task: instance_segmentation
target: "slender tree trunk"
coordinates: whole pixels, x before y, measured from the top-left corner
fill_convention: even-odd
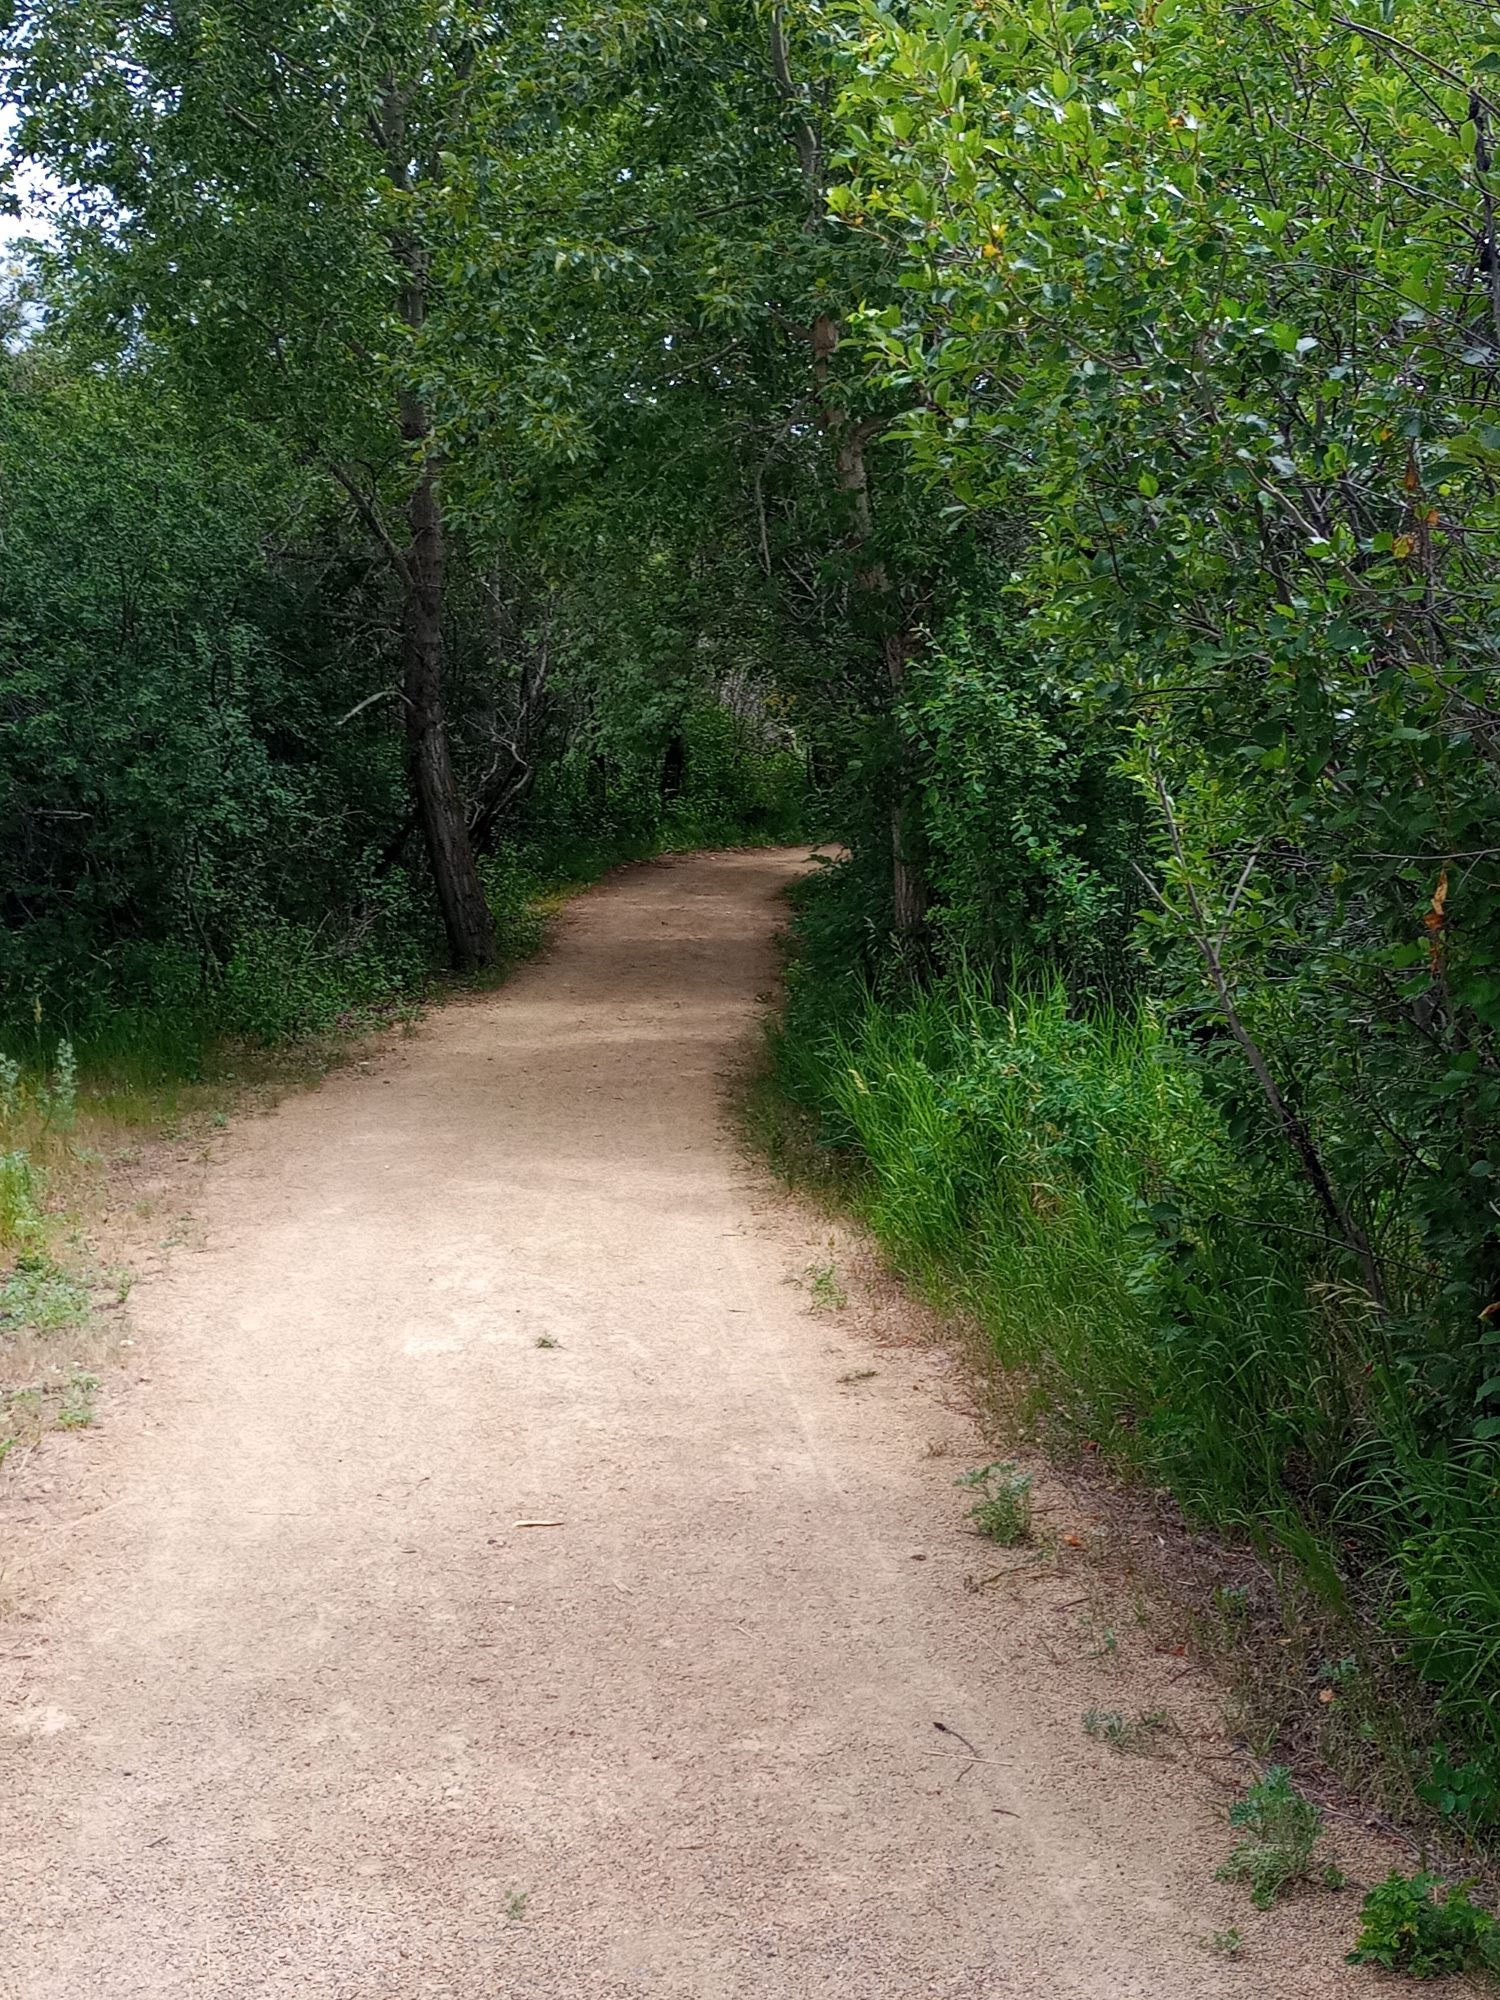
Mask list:
[[[444,641],[442,621],[445,549],[437,471],[429,459],[422,468],[408,503],[409,540],[402,624],[402,658],[409,769],[419,817],[431,865],[453,965],[461,971],[492,964],[498,954],[494,921],[479,877],[462,802],[454,774],[444,712]],[[410,398],[403,412],[403,430],[425,439],[426,413]]]
[[[409,772],[454,968],[468,971],[493,963],[498,954],[495,927],[479,876],[452,761],[444,707],[445,644],[443,626],[446,551],[438,463],[433,451],[429,410],[414,388],[400,395],[400,430],[417,475],[407,506],[408,546],[400,570],[402,585],[402,660]],[[414,335],[422,330],[427,310],[427,257],[420,242],[400,231],[391,236],[391,254],[402,275],[399,310]],[[393,183],[403,191],[411,187],[410,151],[406,127],[407,95],[391,80],[379,114],[384,150]]]
[[[890,694],[896,758],[895,789],[889,815],[893,926],[899,938],[916,941],[925,926],[928,902],[926,881],[913,852],[910,759],[897,714],[904,686],[910,643],[899,598],[884,562],[876,560],[857,571],[856,586],[878,630],[881,657]],[[837,481],[849,499],[856,546],[863,547],[874,536],[874,521],[865,451],[866,443],[884,427],[884,418],[851,423],[846,413],[826,403],[827,359],[838,343],[832,322],[820,321],[814,329],[814,347],[825,426],[839,438],[836,460]]]
[[[883,427],[883,419],[852,423],[848,411],[832,400],[831,361],[840,341],[837,319],[827,313],[818,315],[810,331],[820,428],[834,442],[837,483],[849,499],[854,542],[861,549],[873,539],[874,523],[865,453],[866,442]],[[928,901],[925,880],[913,857],[910,762],[907,746],[897,733],[895,791],[889,814],[894,926],[899,937],[916,940],[924,926]],[[823,151],[820,136],[811,116],[811,100],[792,75],[782,6],[775,6],[770,21],[770,66],[777,92],[793,111],[793,134],[807,198],[806,228],[815,230],[824,208]],[[892,727],[900,732],[895,712],[902,689],[909,646],[900,600],[884,563],[877,560],[861,569],[856,576],[857,593],[872,612],[892,700]]]

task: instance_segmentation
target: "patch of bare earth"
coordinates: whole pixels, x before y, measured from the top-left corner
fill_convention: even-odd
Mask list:
[[[791,853],[692,857],[627,872],[570,907],[553,950],[498,991],[448,1006],[415,1038],[230,1132],[204,1182],[190,1239],[131,1298],[142,1376],[107,1393],[95,1428],[65,1435],[23,1463],[5,1492],[4,1565],[16,1609],[0,1630],[0,1991],[23,2000],[491,2000],[494,1995],[869,2000],[1238,1995],[1310,2000],[1368,1989],[1339,1959],[1353,1925],[1351,1894],[1307,1896],[1263,1917],[1212,1874],[1226,1850],[1223,1753],[1213,1692],[1101,1598],[1089,1520],[1061,1489],[1041,1491],[1036,1547],[1004,1550],[975,1537],[957,1476],[988,1456],[962,1353],[919,1336],[914,1309],[817,1213],[771,1191],[745,1163],[724,1118],[723,1085],[773,975],[779,891],[802,863]],[[1123,1756],[1081,1730],[1083,1710],[1169,1713],[1148,1755]],[[1390,1865],[1380,1850],[1343,1844],[1355,1878]],[[1237,1925],[1241,1956],[1215,1955],[1205,1940]]]

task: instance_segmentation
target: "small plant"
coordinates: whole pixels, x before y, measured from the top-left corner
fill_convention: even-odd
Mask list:
[[[1444,1751],[1439,1750],[1433,1756],[1427,1780],[1417,1787],[1419,1796],[1446,1817],[1463,1820],[1493,1820],[1500,1805],[1500,1794],[1493,1775],[1482,1763],[1471,1761],[1455,1765]]]
[[[1082,1718],[1083,1729],[1092,1739],[1103,1741],[1112,1749],[1123,1754],[1147,1754],[1153,1749],[1160,1734],[1169,1727],[1170,1719],[1164,1710],[1143,1711],[1134,1717],[1127,1717],[1122,1712],[1091,1709]]]
[[[1032,1478],[1009,1462],[996,1462],[959,1477],[954,1485],[978,1491],[981,1496],[970,1510],[970,1517],[982,1535],[1002,1546],[1014,1546],[1028,1539],[1032,1528]]]
[[[1417,1978],[1500,1970],[1500,1926],[1492,1914],[1471,1902],[1467,1882],[1451,1887],[1441,1903],[1436,1898],[1440,1878],[1422,1871],[1408,1878],[1396,1870],[1367,1894],[1361,1909],[1361,1929],[1355,1949],[1348,1954],[1349,1963],[1373,1964]]]
[[[1220,1955],[1232,1958],[1239,1954],[1243,1940],[1241,1931],[1234,1926],[1225,1930],[1212,1932],[1207,1941],[1208,1949]]]
[[[525,1918],[530,1892],[512,1891],[506,1894],[504,1901],[504,1914],[509,1922],[519,1922]]]
[[[848,1305],[848,1297],[839,1280],[835,1264],[830,1262],[823,1264],[810,1264],[804,1273],[814,1309],[821,1311],[839,1311]]]
[[[538,1349],[551,1350],[559,1348],[561,1344],[555,1337],[543,1334],[537,1337],[534,1344]]]
[[[1111,1658],[1117,1656],[1119,1651],[1118,1635],[1113,1625],[1106,1625],[1101,1629],[1097,1629],[1091,1617],[1088,1622],[1088,1629],[1091,1633],[1093,1642],[1090,1648],[1092,1656],[1098,1658]]]
[[[857,1384],[876,1378],[878,1371],[872,1368],[866,1368],[846,1372],[837,1378],[839,1383],[845,1385]]]
[[[87,1317],[89,1303],[87,1291],[38,1249],[23,1251],[9,1272],[0,1277],[0,1332],[17,1325],[50,1330],[79,1324]]]
[[[78,1075],[76,1056],[71,1043],[64,1039],[58,1044],[53,1072],[38,1091],[38,1101],[46,1127],[59,1131],[69,1131],[76,1119]]]
[[[1316,1868],[1316,1851],[1324,1828],[1322,1811],[1293,1786],[1287,1767],[1273,1766],[1230,1811],[1230,1825],[1246,1833],[1219,1870],[1217,1879],[1248,1881],[1255,1907],[1269,1909],[1286,1887],[1318,1876],[1328,1888],[1342,1886],[1342,1874],[1331,1864]]]

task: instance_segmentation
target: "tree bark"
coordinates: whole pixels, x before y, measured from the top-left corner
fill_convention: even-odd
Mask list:
[[[442,621],[445,548],[437,470],[429,458],[422,466],[406,508],[410,534],[403,591],[402,656],[409,771],[453,964],[457,970],[472,970],[493,963],[498,953],[495,926],[481,883],[453,768],[444,712],[444,639]],[[402,425],[410,443],[426,443],[426,414],[415,398],[407,398]]]
[[[470,971],[493,963],[499,953],[494,922],[482,886],[453,767],[444,706],[445,645],[443,627],[446,550],[439,477],[427,407],[415,389],[406,388],[400,397],[400,430],[417,477],[406,507],[409,545],[397,567],[402,586],[402,666],[409,770],[416,806],[433,874],[453,967]],[[399,309],[414,336],[424,327],[427,303],[427,261],[421,244],[401,231],[391,237],[391,254],[402,275]],[[391,180],[404,192],[411,187],[405,96],[392,80],[381,108],[381,134]]]
[[[895,790],[890,809],[890,848],[893,926],[898,938],[917,941],[926,923],[928,896],[925,878],[912,852],[910,760],[896,712],[903,692],[910,642],[899,600],[884,562],[876,560],[856,572],[856,587],[869,606],[879,633],[880,652],[891,697],[896,763]],[[874,535],[874,519],[865,454],[865,444],[885,426],[882,418],[850,424],[845,412],[824,406],[826,426],[840,435],[836,461],[838,483],[849,498],[856,546],[864,546]],[[814,331],[814,347],[826,372],[826,355],[832,348],[822,321]]]

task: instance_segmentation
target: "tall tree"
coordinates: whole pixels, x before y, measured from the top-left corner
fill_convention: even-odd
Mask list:
[[[445,464],[432,409],[428,361],[467,304],[437,278],[436,242],[453,231],[447,197],[450,167],[460,146],[503,148],[515,122],[510,26],[491,10],[438,0],[370,0],[354,5],[282,0],[160,6],[97,0],[21,0],[2,43],[8,92],[23,105],[15,151],[43,165],[62,188],[55,270],[75,309],[128,349],[148,343],[196,398],[236,406],[279,434],[296,459],[319,466],[344,490],[389,564],[399,602],[402,707],[413,791],[454,965],[473,968],[495,957],[495,930],[474,862],[450,748],[444,694]]]

